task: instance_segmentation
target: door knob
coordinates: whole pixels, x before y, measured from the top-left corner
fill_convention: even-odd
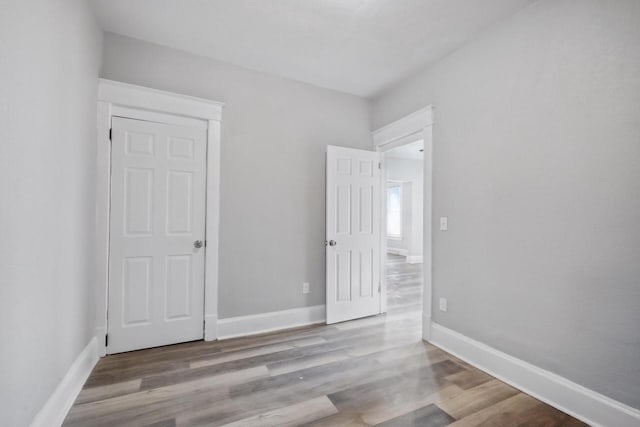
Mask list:
[[[193,244],[195,248],[201,248],[203,246],[203,242],[201,240],[197,240],[193,242],[195,243]]]
[[[337,244],[337,242],[333,240],[330,240],[329,243],[330,246],[336,246]]]

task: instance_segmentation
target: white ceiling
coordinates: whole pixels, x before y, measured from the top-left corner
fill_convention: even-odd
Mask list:
[[[424,147],[423,141],[420,140],[413,143],[402,146],[391,150],[386,153],[387,157],[393,158],[413,160],[423,160],[423,152],[421,151]]]
[[[99,20],[105,30],[171,47],[245,67],[361,96],[371,97],[405,77],[436,61],[472,39],[476,34],[492,24],[510,16],[536,0],[249,0],[92,0]]]

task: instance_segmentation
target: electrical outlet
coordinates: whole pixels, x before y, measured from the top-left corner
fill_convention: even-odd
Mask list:
[[[302,290],[303,294],[308,294],[310,291],[310,284],[308,282],[304,282],[302,285]]]
[[[446,312],[448,303],[446,298],[440,298],[439,301],[439,309],[444,312]]]
[[[440,231],[447,231],[448,229],[448,217],[440,217]]]

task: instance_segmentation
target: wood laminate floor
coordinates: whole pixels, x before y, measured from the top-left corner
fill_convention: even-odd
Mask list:
[[[407,265],[402,257],[390,256],[388,261],[389,309],[388,314],[328,326],[323,325],[219,342],[194,342],[108,356],[99,361],[65,420],[64,426],[150,426],[159,427],[182,426],[439,426],[576,426],[585,424],[507,385],[421,340],[421,264]]]

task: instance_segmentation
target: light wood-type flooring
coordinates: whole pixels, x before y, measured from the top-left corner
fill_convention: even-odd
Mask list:
[[[389,256],[387,271],[389,286],[389,310],[387,314],[328,326],[322,325],[218,342],[194,342],[108,356],[99,361],[67,417],[64,426],[150,426],[159,427],[182,426],[443,426],[576,426],[585,424],[513,388],[421,340],[421,265],[406,265],[403,257]]]

